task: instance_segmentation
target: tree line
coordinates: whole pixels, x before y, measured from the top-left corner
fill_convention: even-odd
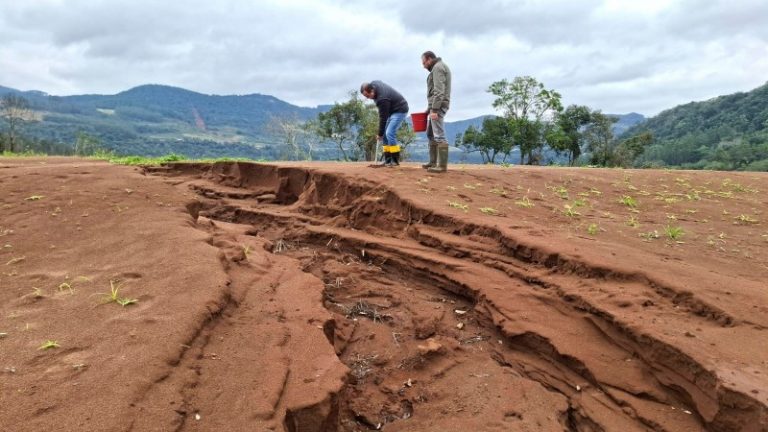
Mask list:
[[[548,149],[558,155],[566,157],[570,166],[582,163],[599,166],[631,166],[653,140],[651,133],[642,133],[629,139],[619,140],[613,134],[612,125],[619,119],[585,106],[573,105],[564,108],[561,101],[561,94],[554,90],[548,89],[533,77],[523,76],[510,81],[505,79],[492,83],[487,91],[495,97],[492,107],[501,112],[501,116],[485,118],[481,128],[470,127],[456,138],[456,143],[466,152],[479,152],[485,163],[508,162],[513,151],[518,150],[520,155],[519,164],[541,164],[544,160],[544,152]]]

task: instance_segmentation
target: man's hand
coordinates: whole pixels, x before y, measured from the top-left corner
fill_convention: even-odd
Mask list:
[[[430,119],[435,121],[438,120],[438,113],[436,112],[431,112],[429,115]]]

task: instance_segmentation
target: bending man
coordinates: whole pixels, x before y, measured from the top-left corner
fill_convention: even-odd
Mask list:
[[[384,159],[384,166],[390,166],[399,165],[400,151],[400,147],[397,143],[396,137],[396,133],[399,127],[405,119],[409,109],[407,102],[402,95],[393,88],[379,80],[376,80],[369,83],[362,83],[360,90],[363,96],[369,99],[373,99],[378,109],[379,117],[379,125],[377,135],[377,140],[383,141]]]

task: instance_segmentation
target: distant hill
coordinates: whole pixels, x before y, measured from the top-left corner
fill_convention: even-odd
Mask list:
[[[751,91],[722,96],[700,102],[692,102],[664,111],[656,116],[627,130],[622,137],[628,137],[644,132],[651,132],[654,137],[654,143],[641,158],[640,163],[650,166],[679,166],[696,169],[757,170],[768,171],[768,83]]]
[[[632,127],[646,120],[646,118],[641,114],[635,113],[633,112],[628,114],[609,114],[616,117],[618,117],[618,122],[614,123],[612,129],[615,136],[619,136],[623,134]]]
[[[0,86],[0,94],[13,93],[21,95],[29,101],[33,109],[42,113],[43,121],[28,125],[26,132],[34,137],[62,143],[73,143],[79,131],[99,138],[103,145],[118,152],[153,156],[189,146],[212,149],[213,154],[195,154],[195,156],[215,156],[229,155],[253,157],[269,157],[265,149],[273,140],[266,127],[273,117],[294,119],[302,121],[315,117],[320,109],[295,106],[269,95],[254,94],[238,96],[207,95],[179,88],[159,85],[144,85],[113,95],[52,96],[42,92],[32,91],[23,92]]]

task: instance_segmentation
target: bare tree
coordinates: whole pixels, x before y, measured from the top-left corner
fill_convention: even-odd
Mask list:
[[[4,120],[7,125],[7,137],[8,149],[2,148],[2,143],[0,143],[0,151],[7,150],[13,152],[19,150],[18,146],[19,138],[19,131],[24,121],[32,119],[32,112],[28,101],[24,98],[20,96],[12,94],[7,94],[0,97],[0,117]]]
[[[295,116],[287,118],[272,117],[267,127],[268,131],[278,139],[279,143],[283,145],[281,153],[281,157],[290,160],[312,160],[312,152],[315,145],[313,139],[309,135],[309,129],[306,124],[301,122]]]

